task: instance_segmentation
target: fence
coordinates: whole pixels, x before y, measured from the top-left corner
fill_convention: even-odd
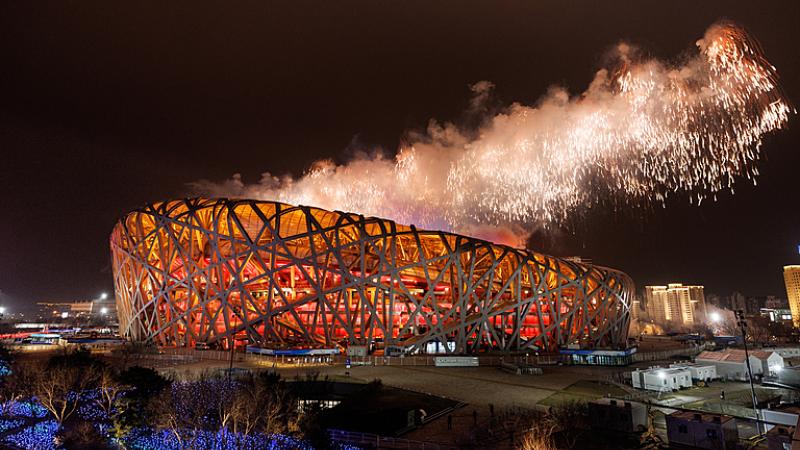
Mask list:
[[[451,447],[444,447],[439,444],[421,441],[410,440],[401,438],[387,437],[375,434],[368,433],[352,432],[331,429],[327,431],[332,442],[352,444],[367,448],[384,449],[437,450],[450,449]]]
[[[528,366],[521,366],[516,364],[506,363],[501,364],[501,369],[507,372],[512,373],[519,375],[527,374],[528,375],[540,375],[544,373],[540,367]]]
[[[338,364],[343,364],[349,359],[352,365],[393,366],[435,366],[435,358],[440,357],[445,355],[414,355],[410,356],[397,357],[377,356],[355,357],[338,356],[334,357],[332,362]],[[477,356],[479,362],[479,366],[493,366],[500,367],[504,364],[512,364],[521,366],[538,365],[556,365],[560,360],[559,355],[531,355],[529,356]]]
[[[344,365],[349,361],[351,365],[388,366],[435,366],[435,358],[441,355],[381,356],[370,355],[361,357],[340,355],[330,356],[290,356],[286,355],[280,356],[263,355],[250,353],[243,353],[238,351],[233,354],[235,362],[252,361],[259,361],[272,363],[304,365],[309,364],[329,364]],[[478,356],[480,366],[501,366],[505,363],[522,366],[537,365],[553,365],[559,362],[559,355],[531,355],[527,356]],[[165,348],[161,349],[161,355],[175,355],[190,356],[204,360],[229,361],[231,357],[231,352],[218,350],[200,350],[181,347],[177,348]],[[155,353],[149,357],[155,357]]]
[[[668,350],[633,353],[632,358],[633,362],[641,362],[663,360],[681,356],[694,356],[707,349],[714,347],[714,343],[705,343],[701,345]]]
[[[344,355],[326,356],[275,356],[246,353],[239,351],[233,353],[234,362],[253,361],[260,361],[270,364],[293,365],[326,364],[345,365],[348,361],[351,365],[388,366],[435,366],[435,358],[443,355],[376,356],[348,356]],[[481,366],[503,367],[504,365],[531,366],[555,365],[563,362],[561,355],[552,354],[542,355],[523,355],[507,356],[482,355],[477,357]],[[714,344],[704,344],[699,346],[688,347],[659,351],[634,353],[632,356],[633,362],[641,362],[662,360],[682,356],[695,356]],[[229,361],[231,357],[231,352],[222,350],[200,350],[180,347],[161,349],[161,355],[178,355],[189,356],[203,360]]]
[[[161,350],[163,355],[189,356],[205,360],[229,361],[231,357],[231,351],[215,350],[198,350],[191,348],[177,347],[179,348],[164,348]],[[244,353],[238,352],[233,352],[234,362],[244,362],[247,357]]]

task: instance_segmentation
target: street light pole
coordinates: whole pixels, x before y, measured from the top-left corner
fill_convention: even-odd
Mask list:
[[[742,331],[743,343],[746,361],[746,365],[748,372],[748,377],[750,385],[753,408],[756,416],[756,426],[759,436],[762,435],[759,415],[757,405],[757,399],[753,381],[753,377],[749,357],[749,353],[747,343],[747,338],[746,334],[747,324],[745,319],[743,310],[737,310],[736,313],[737,320],[737,325],[739,325]]]

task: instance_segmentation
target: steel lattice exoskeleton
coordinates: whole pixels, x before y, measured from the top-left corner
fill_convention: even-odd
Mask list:
[[[620,348],[626,344],[633,283],[620,271],[547,256],[445,232],[419,230],[382,219],[271,202],[221,199],[189,199],[152,204],[127,214],[116,226],[110,238],[120,333],[129,339],[167,345],[192,345],[197,342],[228,344],[233,338],[264,346],[329,347],[352,344],[366,345],[378,342],[414,350],[437,341],[449,352],[472,353],[490,348],[511,351],[534,349],[553,351],[570,343],[590,347]]]

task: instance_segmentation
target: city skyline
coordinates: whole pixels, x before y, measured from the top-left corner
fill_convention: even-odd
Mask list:
[[[756,5],[714,2],[701,5],[625,5],[627,14],[617,18],[605,7],[529,6],[508,11],[467,3],[459,8],[410,4],[407,10],[361,7],[362,15],[352,18],[334,7],[317,17],[304,17],[296,7],[284,5],[272,15],[255,7],[243,8],[214,23],[211,11],[198,5],[176,28],[154,17],[177,17],[183,11],[143,7],[122,16],[97,5],[69,10],[50,4],[43,12],[22,4],[3,6],[1,55],[14,70],[1,75],[0,87],[6,101],[0,107],[0,144],[9,153],[1,181],[4,219],[0,220],[0,291],[4,302],[17,309],[44,299],[75,299],[113,291],[111,266],[106,249],[113,224],[127,211],[148,203],[192,195],[188,184],[203,179],[221,182],[240,172],[245,183],[257,183],[262,172],[300,177],[315,160],[331,158],[340,163],[354,159],[361,151],[379,147],[391,158],[413,132],[425,129],[431,119],[475,130],[486,116],[496,114],[516,101],[533,106],[553,85],[566,87],[573,95],[583,91],[611,48],[622,41],[639,45],[648,55],[675,61],[716,21],[730,18],[758,38],[769,61],[775,66],[789,101],[798,99],[800,68],[787,38],[793,31],[793,16]],[[800,211],[786,205],[785,196],[794,190],[793,168],[800,164],[796,118],[791,116],[788,129],[766,136],[757,186],[740,179],[733,194],[724,192],[696,207],[684,193],[669,198],[664,205],[589,209],[566,224],[535,230],[527,244],[532,250],[560,256],[580,255],[630,273],[638,289],[677,280],[706,286],[706,293],[785,296],[782,266],[800,263],[798,251]],[[494,83],[494,93],[482,111],[470,111],[471,87],[484,80]],[[288,15],[302,17],[304,28],[272,21]],[[416,33],[399,33],[394,15],[406,21]],[[147,35],[126,32],[144,23],[151,29]],[[209,33],[192,33],[196,23],[209,25]],[[481,40],[473,36],[474,27],[484,30]],[[422,16],[440,26],[426,28]],[[356,29],[373,37],[367,43]]]

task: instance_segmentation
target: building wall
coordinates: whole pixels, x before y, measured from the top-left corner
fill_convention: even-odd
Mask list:
[[[706,321],[707,314],[706,313],[706,304],[704,290],[704,286],[688,286],[689,294],[693,311],[694,320],[699,323]]]
[[[645,307],[648,312],[651,319],[659,324],[669,320],[668,317],[666,301],[666,286],[645,286]]]
[[[784,276],[785,284],[789,306],[792,314],[792,318],[794,327],[800,327],[800,265],[790,265],[784,267]]]
[[[648,424],[648,406],[642,403],[615,400],[605,398],[593,401],[588,404],[589,414],[589,420],[593,429],[609,431],[610,430],[629,433],[646,429]]]
[[[734,420],[728,420],[723,423],[718,423],[710,421],[698,420],[688,420],[682,417],[677,417],[673,415],[666,416],[668,441],[671,445],[680,444],[692,447],[707,449],[734,448],[738,438],[738,434]]]
[[[692,379],[705,381],[706,380],[712,380],[718,378],[716,367],[712,365],[708,365],[680,364],[671,364],[670,367],[681,368],[685,368],[690,371]]]
[[[668,292],[670,299],[670,303],[675,305],[675,313],[673,316],[673,320],[679,318],[681,323],[689,325],[695,323],[694,311],[688,287],[683,287],[679,285],[670,285],[670,288]]]
[[[632,322],[639,322],[641,318],[641,302],[638,297],[633,300],[631,308],[631,316]]]
[[[706,360],[697,359],[696,362],[704,364],[713,364],[716,368],[717,375],[721,378],[732,380],[747,381],[747,368],[745,362]],[[751,367],[754,376],[763,374],[763,364],[759,359],[750,355]]]
[[[712,366],[708,366],[706,367],[698,367],[693,369],[694,371],[693,375],[699,380],[712,380],[717,378],[717,374],[716,367]]]
[[[767,367],[764,368],[763,373],[771,375],[777,375],[777,372],[785,366],[784,362],[784,358],[777,352],[773,352],[765,362]]]
[[[800,347],[781,347],[779,348],[775,348],[771,350],[775,352],[781,356],[785,359],[794,358],[800,358]]]
[[[633,387],[656,391],[669,391],[692,386],[692,377],[689,370],[669,369],[654,368],[645,370],[637,370],[632,372]]]

